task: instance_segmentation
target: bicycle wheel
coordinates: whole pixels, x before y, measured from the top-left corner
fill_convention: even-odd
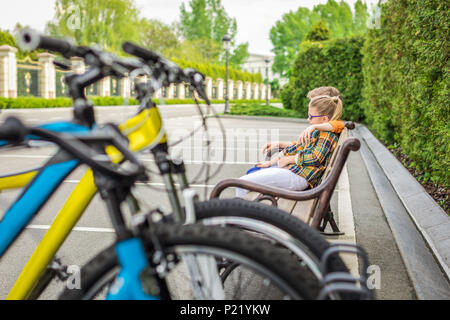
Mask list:
[[[213,259],[217,262],[237,263],[239,266],[232,271],[223,285],[223,298],[227,300],[253,299],[257,300],[270,299],[315,299],[320,289],[320,284],[306,267],[302,266],[291,254],[286,251],[275,247],[265,241],[260,240],[233,228],[209,227],[198,225],[189,225],[185,226],[162,224],[154,234],[157,236],[166,256],[173,265],[165,278],[172,299],[192,299],[196,298],[189,274],[186,270],[188,268],[182,258],[184,254],[202,258]],[[109,286],[114,280],[118,272],[119,267],[114,248],[110,247],[94,258],[81,269],[81,288],[70,290],[66,288],[59,299],[73,299],[77,300],[102,299],[108,291]],[[150,248],[152,243],[149,234],[144,237],[145,244]]]
[[[299,219],[273,206],[241,199],[213,199],[208,201],[195,203],[195,207],[196,215],[198,222],[207,225],[220,225],[230,227],[235,227],[254,232],[265,237],[278,245],[291,250],[305,264],[318,279],[322,279],[322,275],[319,269],[319,262],[324,252],[328,249],[330,245],[322,235],[318,232]],[[341,258],[336,254],[330,261],[330,271],[349,272]]]

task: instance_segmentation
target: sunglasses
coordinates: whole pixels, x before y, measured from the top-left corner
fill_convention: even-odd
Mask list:
[[[311,120],[314,118],[322,117],[325,115],[319,115],[315,116],[311,115],[308,113],[308,119]]]

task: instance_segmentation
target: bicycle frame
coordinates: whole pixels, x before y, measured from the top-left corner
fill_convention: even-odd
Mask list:
[[[44,271],[82,215],[85,210],[97,192],[92,170],[88,169],[67,200],[41,241],[38,245],[7,296],[7,300],[15,300],[26,299]],[[38,213],[39,209],[64,180],[78,165],[77,160],[50,166],[38,171],[33,171],[0,177],[0,190],[24,187],[28,184],[27,188],[19,199],[20,203],[33,203],[37,193],[39,200],[39,204],[24,211],[20,211],[16,205],[17,201],[5,214],[0,223],[0,235],[4,235],[5,239],[0,238],[0,257],[33,217]],[[128,136],[130,143],[130,151],[139,152],[153,144],[167,143],[167,138],[162,126],[162,120],[158,108],[144,108],[135,116],[129,119],[119,126],[122,132]],[[112,147],[106,150],[112,159],[118,163],[121,159],[116,149]],[[45,181],[47,185],[45,192],[37,187],[39,181]],[[13,232],[10,225],[15,225]]]

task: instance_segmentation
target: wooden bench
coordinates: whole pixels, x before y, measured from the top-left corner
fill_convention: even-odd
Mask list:
[[[334,216],[330,208],[330,200],[350,151],[358,151],[360,147],[360,141],[349,136],[349,130],[355,129],[354,123],[346,123],[345,127],[339,138],[338,143],[331,157],[326,170],[323,175],[319,184],[314,188],[303,191],[292,191],[274,187],[259,184],[239,179],[227,179],[218,183],[212,191],[210,198],[219,198],[223,190],[230,187],[237,187],[250,190],[245,199],[253,201],[264,202],[268,201],[273,205],[297,217],[314,228],[327,235],[342,235],[334,219]],[[281,150],[277,148],[269,151],[266,156],[266,160],[270,160],[274,155],[278,154]],[[330,224],[332,232],[325,232],[326,224]]]

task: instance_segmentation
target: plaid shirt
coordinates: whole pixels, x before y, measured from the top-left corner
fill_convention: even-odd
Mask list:
[[[301,144],[293,144],[282,151],[285,156],[296,156],[295,164],[290,165],[289,170],[305,178],[312,189],[314,187],[319,183],[320,179],[325,171],[332,153],[338,142],[338,137],[335,133],[315,130],[311,135],[311,139],[309,144],[305,146]]]

